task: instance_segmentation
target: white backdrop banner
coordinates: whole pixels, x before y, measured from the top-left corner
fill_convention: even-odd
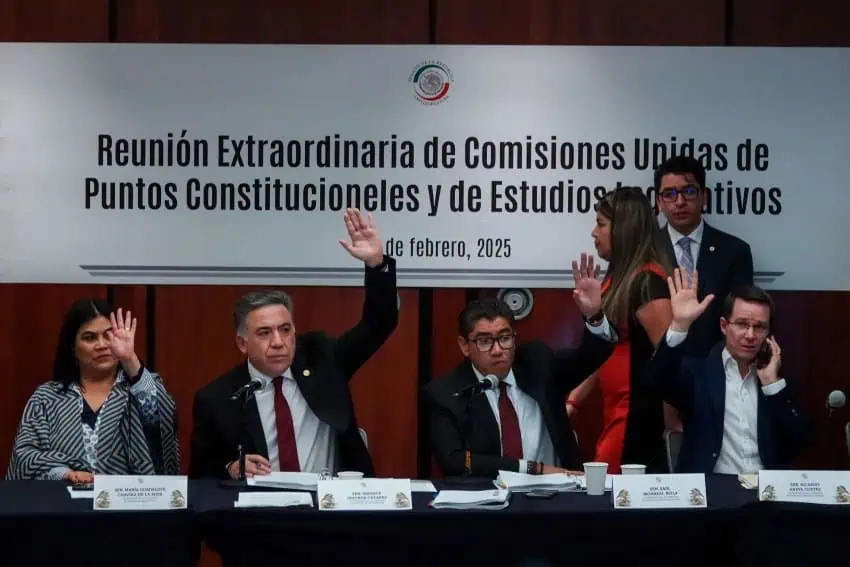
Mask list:
[[[698,156],[708,168],[707,221],[750,242],[759,284],[775,289],[850,290],[850,261],[846,252],[850,206],[850,49],[609,47],[337,46],[55,44],[0,44],[0,280],[10,282],[362,285],[362,268],[340,246],[343,210],[350,206],[373,212],[388,250],[398,258],[401,286],[570,287],[569,261],[592,249],[593,203],[605,190],[622,184],[643,186],[651,194],[653,166],[674,153]]]

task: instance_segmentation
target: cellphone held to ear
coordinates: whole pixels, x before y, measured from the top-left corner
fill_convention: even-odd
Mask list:
[[[772,351],[768,339],[772,339],[772,335],[769,335],[763,342],[761,347],[755,358],[756,367],[759,369],[765,368],[769,364],[772,357]]]

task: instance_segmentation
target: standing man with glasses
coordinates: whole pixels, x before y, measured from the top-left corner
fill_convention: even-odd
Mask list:
[[[466,360],[448,374],[429,383],[424,390],[429,404],[430,438],[436,460],[444,475],[495,478],[500,470],[539,474],[581,469],[581,458],[563,403],[564,396],[600,366],[613,351],[614,332],[601,309],[601,287],[592,261],[583,256],[580,268],[574,261],[573,272],[576,284],[574,298],[586,323],[580,348],[556,352],[539,342],[518,344],[512,311],[499,299],[472,300],[460,314],[458,344]]]
[[[769,294],[756,286],[744,286],[735,290],[721,302],[722,315],[718,323],[725,340],[714,347],[707,357],[684,356],[682,345],[696,319],[702,316],[715,297],[711,294],[700,301],[697,297],[699,279],[696,273],[690,278],[677,268],[672,278],[668,278],[673,316],[672,323],[653,356],[650,373],[653,383],[665,401],[678,409],[683,419],[684,433],[676,473],[756,474],[759,470],[789,468],[808,439],[809,428],[800,408],[798,389],[792,381],[780,375],[781,349],[771,333],[774,319],[774,306]]]
[[[700,300],[709,295],[724,299],[732,290],[741,286],[753,284],[753,260],[750,246],[739,238],[710,226],[702,217],[702,212],[711,194],[706,187],[706,171],[697,159],[684,156],[676,156],[662,163],[654,172],[654,184],[658,209],[663,212],[667,220],[666,233],[669,237],[665,242],[676,267],[687,273],[700,272],[698,295]],[[705,357],[722,338],[719,322],[722,301],[711,303],[703,316],[695,322],[683,347],[688,355]]]

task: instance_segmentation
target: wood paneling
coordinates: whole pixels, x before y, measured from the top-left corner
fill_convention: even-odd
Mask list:
[[[770,46],[850,46],[850,17],[846,3],[829,0],[808,0],[804,2],[797,0],[734,0],[732,39],[733,45]]]
[[[436,42],[447,44],[524,44],[641,45],[712,45],[722,43],[724,26],[724,0],[692,0],[685,2],[674,0],[648,0],[640,2],[631,2],[616,0],[436,0]]]
[[[1,0],[0,5],[0,41],[57,42],[96,42],[108,40],[108,10],[109,0]]]
[[[118,41],[199,42],[234,43],[287,43],[386,44],[427,43],[428,0],[360,0],[356,2],[329,0],[208,0],[124,0],[117,13]]]

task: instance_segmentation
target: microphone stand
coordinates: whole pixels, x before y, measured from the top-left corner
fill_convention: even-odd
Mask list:
[[[238,400],[241,407],[239,413],[237,443],[239,474],[239,478],[235,481],[230,479],[225,480],[221,483],[225,486],[243,487],[247,485],[246,466],[246,448],[251,442],[248,434],[247,423],[248,404],[255,397],[256,389],[246,389]]]
[[[468,395],[464,410],[463,431],[463,445],[464,471],[462,476],[454,478],[454,482],[460,484],[475,484],[481,482],[481,477],[476,477],[472,476],[471,467],[466,467],[466,456],[471,454],[470,439],[475,426],[471,416],[471,411],[472,405],[476,398],[485,394],[486,390],[479,390]]]

